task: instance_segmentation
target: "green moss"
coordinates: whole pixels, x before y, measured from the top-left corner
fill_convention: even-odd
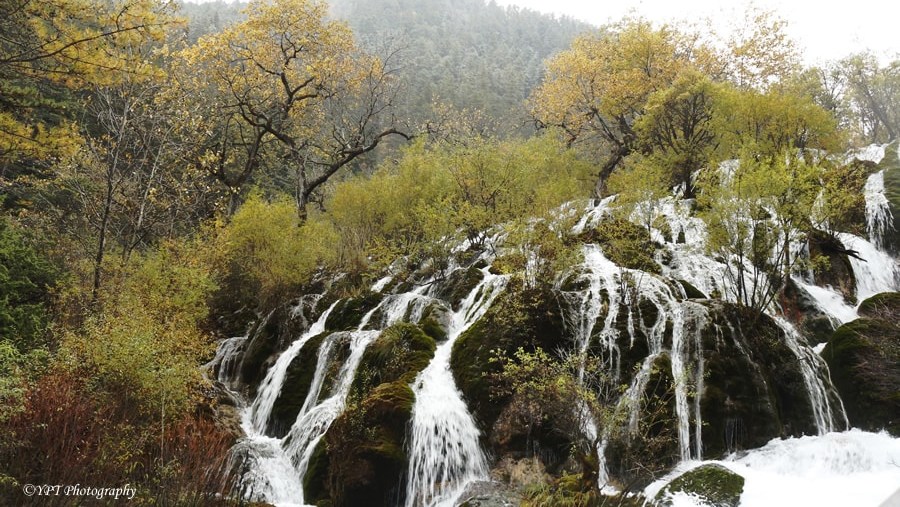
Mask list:
[[[351,394],[361,399],[368,395],[371,390],[380,384],[398,381],[411,383],[419,371],[425,368],[433,356],[436,348],[435,340],[416,325],[408,323],[398,323],[384,330],[379,336],[366,350],[363,356],[351,389]]]
[[[796,357],[785,344],[783,333],[772,319],[762,314],[756,314],[730,304],[709,302],[710,321],[703,331],[702,342],[704,361],[704,388],[701,403],[703,418],[702,436],[704,457],[718,457],[732,451],[762,446],[772,438],[815,433],[815,426],[808,394]]]
[[[321,502],[328,500],[328,472],[330,468],[330,457],[327,449],[326,440],[322,439],[316,446],[310,459],[306,473],[303,478],[303,490],[305,502],[315,505],[321,505]]]
[[[673,505],[669,496],[679,491],[700,497],[708,505],[719,507],[738,507],[745,482],[743,477],[718,464],[706,464],[685,473],[676,478],[660,491],[656,498],[659,506],[666,507]]]
[[[436,297],[444,300],[450,303],[454,311],[458,310],[460,304],[473,289],[481,282],[484,277],[483,272],[474,266],[472,267],[455,270],[448,275],[447,279],[439,282],[436,292]]]
[[[404,443],[414,401],[414,394],[409,386],[416,376],[430,361],[436,348],[434,339],[414,324],[399,323],[384,330],[365,351],[349,394],[347,408],[325,435],[328,456],[327,471],[319,473],[316,480],[327,485],[327,493],[320,494],[336,506],[354,506],[358,505],[395,506],[405,491],[405,485],[397,478],[403,476],[407,466],[407,458]]]
[[[332,331],[349,331],[356,330],[366,313],[374,308],[381,302],[383,295],[379,293],[368,292],[360,296],[349,298],[342,300],[333,308],[326,321],[325,328]]]
[[[863,301],[858,308],[858,313],[862,316],[877,318],[883,315],[893,314],[900,315],[900,292],[885,292],[873,296]]]
[[[520,346],[530,353],[538,347],[548,350],[555,350],[564,344],[562,316],[554,295],[548,291],[524,289],[520,282],[512,281],[504,292],[498,296],[489,310],[454,343],[451,359],[451,369],[457,384],[467,400],[470,409],[483,428],[491,428],[508,400],[496,399],[492,394],[491,375],[499,372],[499,363],[491,360],[499,353],[509,356]]]
[[[891,320],[864,318],[857,319],[838,328],[822,352],[822,356],[828,364],[833,383],[841,395],[849,421],[852,426],[872,431],[885,429],[894,435],[900,435],[900,322],[895,312]]]
[[[661,274],[661,268],[654,258],[656,252],[662,246],[648,240],[647,231],[643,228],[629,221],[618,218],[609,218],[601,221],[594,229],[586,231],[579,236],[580,241],[600,244],[603,249],[605,255],[617,265],[656,274]]]

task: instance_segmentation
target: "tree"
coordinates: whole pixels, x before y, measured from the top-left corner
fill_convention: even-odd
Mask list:
[[[721,88],[716,113],[720,139],[717,146],[719,160],[734,158],[738,155],[749,153],[756,157],[772,159],[783,156],[786,151],[798,150],[807,156],[814,149],[833,149],[840,146],[840,138],[836,129],[837,123],[833,116],[817,104],[808,96],[798,95],[789,89],[771,89],[765,92],[751,89],[743,90],[727,86]]]
[[[727,45],[725,61],[729,64],[727,72],[732,82],[742,89],[766,89],[771,85],[785,80],[795,72],[799,66],[799,52],[794,41],[789,38],[785,31],[788,23],[773,12],[751,7],[745,12],[742,21],[731,33]]]
[[[561,130],[569,145],[585,143],[602,155],[595,193],[599,197],[606,193],[606,182],[610,175],[636,147],[637,136],[633,123],[646,112],[647,100],[654,93],[670,86],[682,68],[689,63],[689,51],[679,33],[667,27],[655,28],[643,20],[628,20],[603,32],[584,35],[573,41],[572,48],[547,61],[547,77],[531,98],[531,113],[540,127],[554,127]]]
[[[661,211],[660,200],[669,195],[668,186],[669,174],[664,164],[651,157],[644,157],[635,153],[627,158],[622,169],[613,174],[610,178],[609,185],[611,191],[617,194],[616,201],[616,206],[624,211],[625,219],[637,220],[647,232],[647,245],[652,241],[652,230]]]
[[[708,229],[707,247],[712,255],[722,259],[726,266],[725,272],[726,286],[733,292],[729,295],[740,305],[760,311],[766,310],[801,260],[794,247],[806,238],[812,229],[811,220],[821,188],[822,166],[808,163],[794,151],[785,151],[779,157],[758,160],[752,156],[742,157],[738,166],[732,170],[721,169],[705,171],[702,182],[701,205],[706,210],[702,215]]]
[[[681,74],[670,87],[655,93],[649,97],[645,115],[636,121],[635,129],[646,152],[651,152],[658,162],[672,171],[671,184],[683,186],[683,195],[687,198],[695,197],[692,175],[709,161],[717,140],[718,128],[714,121],[717,96],[717,88],[708,78],[696,71],[686,71]]]
[[[126,50],[142,41],[160,39],[174,22],[171,16],[174,4],[161,0],[65,0],[57,3],[31,0],[11,0],[0,5],[0,176],[8,177],[8,165],[24,159],[33,160],[68,154],[78,148],[78,137],[72,125],[69,90],[114,83],[123,75],[139,72],[144,56]]]
[[[248,6],[246,20],[205,38],[177,55],[178,100],[184,111],[184,133],[194,133],[197,139],[192,162],[217,178],[236,198],[259,169],[269,169],[273,178],[284,180],[295,197],[299,215],[305,218],[307,206],[316,191],[341,169],[375,148],[384,138],[394,135],[410,137],[398,129],[392,111],[396,90],[388,62],[363,53],[354,43],[351,31],[342,23],[327,20],[327,5],[316,0],[277,0],[273,2],[255,1]]]
[[[858,131],[862,141],[867,143],[888,142],[895,140],[900,132],[900,61],[896,60],[883,67],[879,65],[875,56],[870,53],[862,53],[847,58],[840,63],[847,83],[847,91],[846,98],[855,117]]]

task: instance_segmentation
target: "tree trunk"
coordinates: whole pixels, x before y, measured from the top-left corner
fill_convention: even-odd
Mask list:
[[[608,195],[608,180],[613,171],[617,168],[624,158],[628,154],[628,150],[624,145],[620,145],[616,149],[604,164],[598,174],[598,178],[594,190],[594,198],[601,199]]]

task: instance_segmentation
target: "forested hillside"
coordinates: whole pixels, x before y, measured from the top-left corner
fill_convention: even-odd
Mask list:
[[[521,106],[542,78],[544,60],[567,47],[578,34],[595,28],[584,23],[565,18],[556,18],[526,9],[506,8],[479,0],[448,1],[444,0],[377,0],[373,1],[335,0],[330,3],[336,16],[347,21],[361,40],[372,49],[386,47],[399,51],[393,63],[404,83],[403,100],[405,113],[419,118],[435,104],[445,104],[460,109],[479,110],[492,121],[488,125],[506,134],[528,121]]]
[[[746,477],[748,491],[796,479],[812,504],[847,501],[844,491],[874,499],[898,477],[898,364],[900,64],[862,53],[808,69],[775,13],[750,10],[742,34],[721,35],[629,18],[600,28],[474,0],[256,0],[247,4],[178,4],[162,0],[71,0],[55,2],[0,2],[0,505],[71,505],[114,493],[83,488],[131,488],[119,493],[147,505],[244,505],[252,502],[416,507],[475,501],[544,505],[616,505],[722,493],[737,503]],[[789,476],[805,467],[764,460],[792,455],[793,446],[824,446],[835,463],[812,478]],[[696,481],[665,478],[703,460],[718,460],[701,468],[734,490],[696,492]],[[850,463],[866,463],[852,478],[868,483],[834,492]]]

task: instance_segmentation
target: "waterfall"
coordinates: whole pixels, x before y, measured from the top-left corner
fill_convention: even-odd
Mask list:
[[[321,315],[313,325],[289,346],[277,359],[275,363],[268,371],[259,388],[257,396],[250,409],[251,413],[251,422],[254,433],[264,434],[268,420],[275,402],[281,392],[289,367],[307,341],[323,332],[325,328],[325,322],[337,303],[337,300]]]
[[[885,189],[884,176],[885,170],[881,170],[869,176],[864,188],[868,238],[878,249],[883,248],[884,235],[886,231],[893,228],[893,216],[890,209],[890,204],[885,193]]]
[[[318,360],[313,384],[316,388],[310,390],[302,408],[283,443],[285,451],[296,468],[296,472],[300,477],[304,476],[315,448],[330,426],[344,410],[347,397],[357,369],[367,346],[378,337],[379,331],[354,331],[348,332],[333,333],[327,337],[320,347]],[[321,401],[321,388],[327,367],[332,349],[340,340],[349,340],[350,354],[338,373],[333,394]],[[302,504],[303,499],[302,494],[299,499]]]
[[[470,482],[487,478],[488,466],[479,444],[479,431],[456,385],[450,370],[450,358],[453,345],[460,336],[485,313],[493,301],[506,285],[507,277],[490,274],[487,268],[483,268],[484,278],[468,295],[453,315],[447,341],[438,347],[433,358],[411,385],[415,395],[408,447],[409,460],[406,507],[452,505]]]
[[[900,267],[897,260],[889,254],[878,249],[874,244],[863,238],[847,233],[840,233],[838,236],[844,247],[857,252],[859,258],[850,256],[850,262],[857,285],[857,297],[858,303],[876,294],[883,292],[900,290]]]
[[[240,336],[224,339],[218,345],[216,354],[212,360],[203,367],[211,372],[215,372],[215,379],[227,388],[230,389],[234,388],[241,361],[243,348],[246,344],[248,340],[248,336]]]
[[[815,425],[819,435],[838,430],[834,415],[836,409],[832,407],[829,392],[834,390],[830,385],[830,376],[827,365],[814,351],[805,345],[805,339],[799,334],[794,326],[781,316],[774,316],[774,320],[784,333],[785,343],[796,356],[811,403]],[[843,406],[840,406],[838,412],[842,420],[842,429],[848,428],[849,424]],[[823,380],[823,373],[828,381],[828,387]]]

